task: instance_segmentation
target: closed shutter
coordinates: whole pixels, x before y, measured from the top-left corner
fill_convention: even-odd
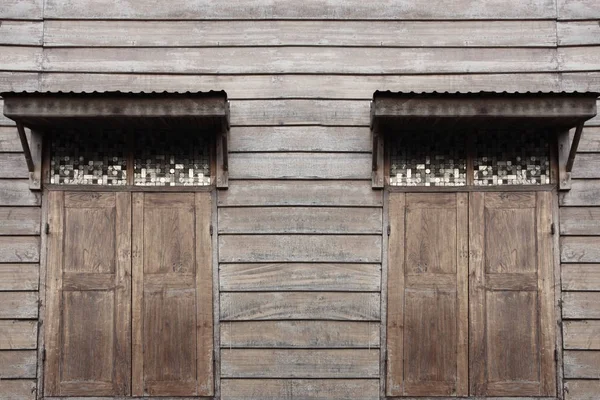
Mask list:
[[[126,395],[130,394],[130,343],[131,269],[130,254],[131,232],[131,199],[129,193],[50,192],[48,196],[49,212],[48,259],[48,293],[46,338],[45,393],[50,396],[105,396]]]
[[[133,395],[166,396],[207,396],[213,394],[213,339],[211,238],[210,234],[211,194],[202,193],[133,193]]]
[[[391,229],[389,240],[388,317],[388,351],[387,394],[391,396],[422,396],[467,395],[468,359],[468,303],[467,272],[468,266],[467,193],[448,193],[417,194],[389,193],[389,208]]]
[[[470,194],[470,318],[470,377],[471,395],[500,396],[555,396],[554,348],[553,295],[551,216],[552,196],[550,192],[475,192]]]

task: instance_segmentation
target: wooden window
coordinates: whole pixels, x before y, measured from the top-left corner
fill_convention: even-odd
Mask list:
[[[49,396],[209,396],[213,394],[213,346],[212,253],[210,230],[212,202],[210,192],[184,193],[78,192],[50,191],[48,199],[49,208],[48,257],[48,311],[45,327],[47,357],[45,367],[45,394]]]
[[[443,395],[466,396],[551,396],[555,395],[553,273],[551,218],[552,193],[547,191],[525,192],[412,193],[389,193],[389,210],[390,216],[387,345],[388,349],[387,394],[393,396],[434,396]]]

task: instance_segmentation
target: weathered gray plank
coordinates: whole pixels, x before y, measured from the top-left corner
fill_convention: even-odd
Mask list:
[[[37,339],[37,321],[17,320],[0,320],[0,350],[9,350],[32,349],[36,349]]]
[[[587,71],[600,69],[600,46],[582,46],[580,47],[559,47],[557,51],[559,71]]]
[[[600,319],[600,292],[566,292],[562,294],[563,304],[563,308],[562,310],[563,318],[568,319]]]
[[[43,12],[43,0],[3,0],[0,4],[0,19],[20,19],[41,20]]]
[[[141,91],[188,91],[212,89],[226,91],[229,99],[237,100],[242,99],[314,98],[317,92],[320,98],[336,99],[372,99],[373,92],[377,90],[406,91],[537,91],[560,91],[559,73],[540,73],[512,74],[508,80],[506,74],[373,75],[309,75],[285,74],[274,77],[269,75],[183,75],[161,74],[96,74],[74,73],[44,73],[41,78],[42,90],[59,91],[108,91],[112,90]],[[576,82],[570,84],[575,88],[590,84],[591,79],[579,79],[579,75],[569,77]],[[0,72],[0,85],[3,78]]]
[[[379,291],[381,286],[381,268],[379,264],[326,264],[294,263],[272,264],[220,264],[219,269],[220,291],[292,291],[296,290],[325,291]]]
[[[600,19],[600,9],[597,2],[594,0],[557,0],[558,19],[563,20],[592,19]]]
[[[14,237],[7,236],[3,237],[0,237],[0,263],[3,262],[9,263],[14,262],[39,262],[39,237],[35,236],[29,237],[24,237],[20,236]]]
[[[4,379],[19,378],[17,379],[36,378],[36,372],[37,356],[36,351],[0,351],[0,380]],[[0,396],[2,396],[1,391]]]
[[[42,48],[38,47],[0,46],[0,70],[17,71],[37,71],[41,70],[42,60]]]
[[[600,380],[565,380],[565,400],[598,400],[598,393],[600,393]]]
[[[568,236],[566,237],[562,237],[560,241],[561,245],[561,262],[572,263],[600,262],[600,237]]]
[[[20,380],[0,380],[0,395],[3,400],[36,400],[36,380],[28,380],[22,379]]]
[[[592,207],[562,207],[560,210],[560,231],[561,235],[600,235],[600,208]]]
[[[0,74],[0,91],[34,91],[39,89],[39,73],[21,72],[2,71]],[[2,98],[0,100],[0,125],[5,125],[2,112],[3,106]],[[9,124],[14,126],[14,121]]]
[[[258,293],[254,292],[248,293],[239,292],[235,293],[230,292],[220,294],[220,317],[222,321],[265,320],[297,319],[308,320],[312,319],[331,320],[364,321],[380,321],[380,293],[306,292],[264,292]]]
[[[580,142],[578,148],[578,152],[600,152],[600,127],[592,126],[586,126],[583,131]]]
[[[600,27],[597,21],[578,21],[576,22],[557,22],[557,28],[558,44],[561,46],[597,45],[600,44]]]
[[[39,282],[39,264],[0,264],[0,291],[19,291],[38,290]]]
[[[36,235],[40,233],[40,225],[41,211],[39,207],[0,207],[0,235]]]
[[[372,171],[372,155],[367,153],[265,153],[261,154],[253,153],[231,153],[229,157],[229,173],[230,179],[350,179],[369,179]],[[0,156],[0,168],[2,158]]]
[[[562,278],[562,289],[570,291],[591,291],[596,290],[600,291],[600,264],[565,264],[561,266]]]
[[[239,347],[248,348],[379,348],[380,338],[379,332],[380,324],[368,322],[340,321],[239,321],[237,322],[225,322],[221,324],[221,348],[234,348]]]
[[[583,153],[577,155],[573,166],[572,177],[575,178],[600,178],[600,154],[596,153]]]
[[[20,152],[23,150],[19,139],[17,129],[13,125],[8,127],[0,127],[0,152]]]
[[[298,350],[294,349],[278,350],[254,349],[233,349],[221,351],[221,376],[225,378],[362,378],[379,378],[379,349],[362,349]]]
[[[129,21],[51,20],[45,22],[44,47],[125,47],[152,46],[156,47],[253,46],[336,46],[437,47],[556,47],[556,34],[554,21],[355,21],[325,20],[283,21],[261,20],[217,21]]]
[[[0,153],[0,178],[28,178],[29,175],[25,158],[22,153]]]
[[[37,318],[38,314],[38,292],[0,292],[0,319],[28,319]]]
[[[563,330],[564,348],[571,350],[600,350],[600,320],[589,320],[585,321],[564,321],[563,326]]]
[[[327,379],[312,380],[308,379],[295,380],[271,379],[221,379],[221,386],[222,399],[230,400],[290,400],[294,399],[313,400],[327,400],[335,396],[342,399],[353,400],[379,400],[379,379],[373,379],[345,379],[341,380]]]
[[[565,378],[577,378],[596,379],[600,379],[600,351],[565,351],[563,355],[564,365],[564,370]]]
[[[269,127],[235,127],[230,130],[229,152],[236,152],[285,151],[341,152],[370,152],[372,148],[370,128],[366,127],[358,127],[290,126],[286,127],[273,126]]]
[[[23,21],[0,21],[0,45],[29,45],[33,46],[37,45],[42,46],[43,26],[43,22]]]
[[[559,201],[561,206],[593,206],[600,205],[600,180],[580,180],[574,179],[571,183],[571,190],[559,193]]]
[[[585,91],[598,92],[600,87],[600,72],[581,72],[561,73],[561,90],[585,92]],[[597,115],[596,117],[587,122],[587,125],[600,125],[600,116]]]
[[[307,181],[231,181],[227,191],[218,191],[218,206],[309,206],[313,205],[324,206],[382,206],[382,192],[373,190],[370,181],[325,181],[321,182]]]
[[[381,236],[369,235],[219,235],[219,262],[362,262],[367,263],[380,262],[381,256]],[[3,247],[0,240],[0,249]]]

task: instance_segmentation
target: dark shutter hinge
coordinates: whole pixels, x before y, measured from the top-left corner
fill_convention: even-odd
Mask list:
[[[390,236],[391,232],[391,227],[389,224],[387,227],[387,235]]]
[[[43,349],[42,352],[42,361],[45,361],[46,359],[46,349]]]
[[[553,223],[551,223],[551,234],[554,235],[555,233],[555,224]]]
[[[213,225],[211,224],[209,228],[210,235],[212,236],[213,234]]]
[[[45,234],[49,234],[50,230],[50,228],[49,223],[46,223],[45,226]]]

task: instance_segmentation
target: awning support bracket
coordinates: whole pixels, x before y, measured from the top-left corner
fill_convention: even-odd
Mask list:
[[[23,150],[29,174],[29,182],[30,190],[41,190],[42,151],[42,135],[36,131],[31,131],[30,137],[28,138],[23,124],[21,122],[17,122],[17,128],[18,134]]]
[[[583,130],[584,125],[583,121],[577,125],[573,139],[570,148],[568,158],[566,165],[566,172],[571,174],[575,158]]]

